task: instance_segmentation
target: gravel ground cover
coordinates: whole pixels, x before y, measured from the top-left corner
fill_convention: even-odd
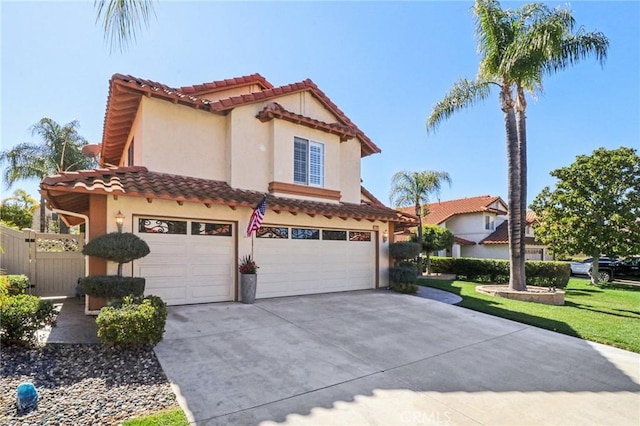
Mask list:
[[[178,407],[173,391],[152,349],[114,349],[102,345],[74,344],[46,344],[34,348],[0,347],[0,425],[116,425],[128,419],[145,415],[161,410]],[[32,382],[40,394],[37,409],[24,413],[18,412],[16,406],[16,390],[19,384],[26,381]]]

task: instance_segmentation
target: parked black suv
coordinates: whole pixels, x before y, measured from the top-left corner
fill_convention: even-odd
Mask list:
[[[640,256],[632,256],[622,260],[611,260],[607,262],[599,262],[598,275],[599,281],[603,281],[607,282],[615,279],[634,280],[640,280]],[[591,269],[588,274],[591,275]]]

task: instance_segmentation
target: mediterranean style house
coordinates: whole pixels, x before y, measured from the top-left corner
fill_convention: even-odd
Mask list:
[[[388,287],[388,236],[394,234],[394,226],[414,222],[416,217],[388,208],[361,186],[361,159],[381,151],[310,79],[276,88],[259,74],[177,88],[131,76],[115,74],[110,81],[102,142],[98,149],[100,169],[57,174],[43,179],[40,188],[50,207],[71,225],[85,223],[89,239],[117,229],[116,216],[123,222],[123,231],[136,233],[150,245],[151,254],[126,266],[127,275],[146,277],[146,293],[159,295],[170,305],[239,300],[238,257],[252,253],[259,267],[257,298]],[[267,209],[261,228],[249,238],[245,232],[253,210],[265,195]],[[88,275],[115,273],[115,265],[96,258],[89,258]]]
[[[448,229],[453,233],[455,238],[453,247],[449,250],[444,250],[438,254],[444,256],[496,259],[509,259],[507,216],[508,212],[508,205],[498,196],[483,195],[474,197],[431,203],[423,206],[423,224],[437,225]],[[535,240],[533,233],[533,224],[536,220],[535,213],[527,210],[525,239],[527,260],[553,260],[554,257],[543,244]],[[411,213],[415,211],[415,207],[410,207],[399,210],[406,213]],[[398,239],[407,238],[407,231],[399,232]]]

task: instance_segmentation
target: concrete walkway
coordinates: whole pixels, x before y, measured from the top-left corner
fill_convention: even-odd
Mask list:
[[[294,425],[549,425],[640,425],[640,355],[426,299],[382,291],[355,292],[261,300],[252,305],[229,303],[170,307],[164,340],[156,347],[156,353],[190,420],[199,425]]]
[[[96,316],[86,316],[84,313],[84,298],[49,298],[59,313],[57,317],[57,323],[55,327],[48,327],[37,332],[39,341],[47,343],[79,343],[90,344],[99,343],[97,336],[97,325],[95,321]]]

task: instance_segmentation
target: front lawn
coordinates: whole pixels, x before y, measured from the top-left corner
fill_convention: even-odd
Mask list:
[[[610,286],[601,288],[590,285],[587,279],[572,278],[566,288],[565,306],[555,306],[519,301],[496,297],[476,292],[474,287],[478,284],[468,282],[426,279],[419,279],[417,284],[439,289],[460,295],[464,299],[457,305],[470,309],[570,335],[640,353],[640,287]]]

